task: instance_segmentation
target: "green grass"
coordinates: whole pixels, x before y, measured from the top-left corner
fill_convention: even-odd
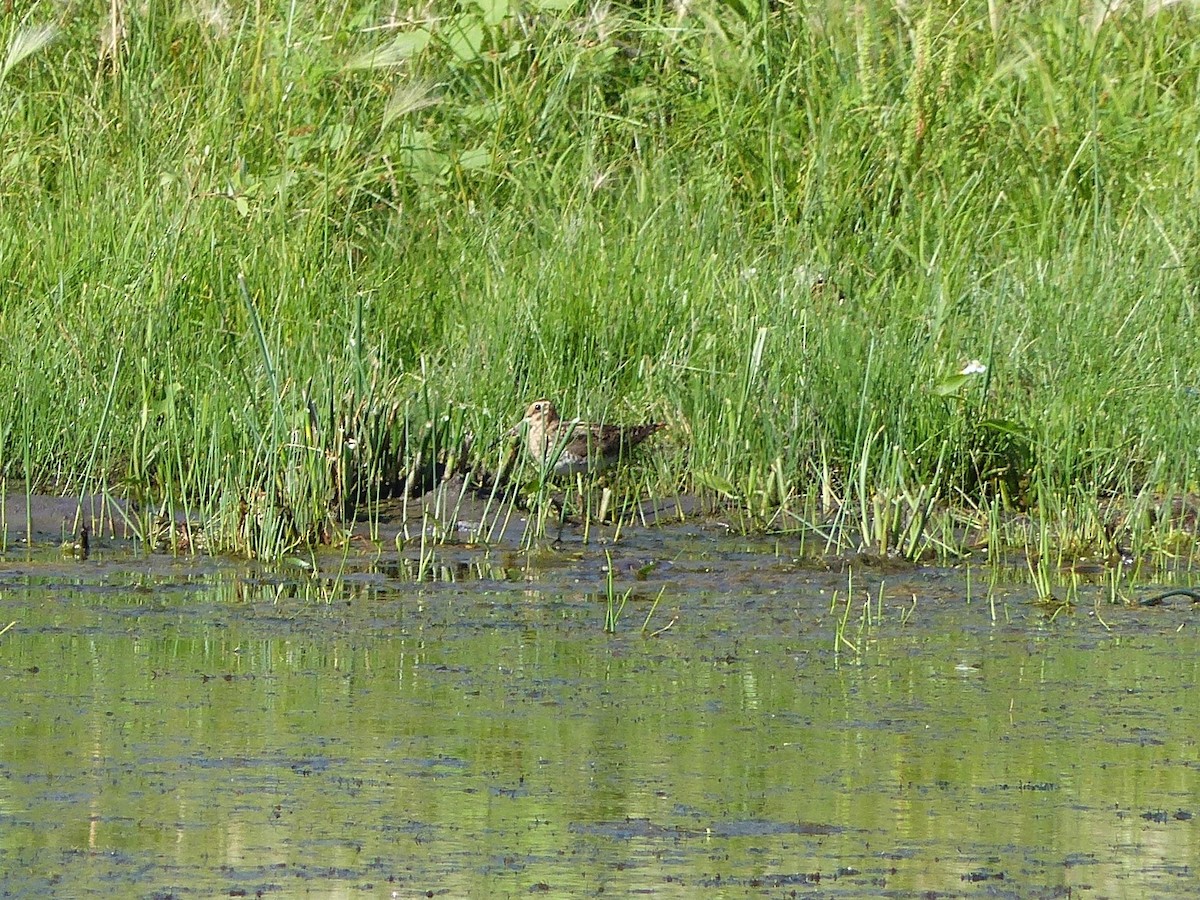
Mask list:
[[[448,469],[497,469],[496,440],[534,397],[552,396],[566,415],[670,423],[633,485],[663,496],[696,490],[735,507],[745,528],[827,527],[885,553],[956,553],[955,522],[983,523],[999,539],[1007,516],[1024,511],[1069,549],[1133,541],[1137,552],[1176,554],[1180,528],[1155,509],[1198,488],[1200,349],[1196,334],[1200,210],[1200,19],[1187,2],[1145,17],[1131,9],[1096,23],[1090,6],[1061,2],[963,6],[817,3],[634,8],[466,3],[423,21],[394,21],[392,3],[144,3],[88,6],[37,5],[0,23],[9,61],[0,66],[0,478],[59,494],[101,489],[138,497],[149,511],[199,510],[212,548],[266,556],[335,536],[340,520],[379,497],[431,488]],[[110,53],[99,53],[105,31],[122,35]],[[987,373],[954,379],[974,359]]]

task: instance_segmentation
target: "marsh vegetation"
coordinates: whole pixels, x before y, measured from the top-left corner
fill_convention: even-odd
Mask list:
[[[548,493],[525,463],[503,479],[509,447],[496,442],[533,397],[552,396],[564,413],[599,421],[666,421],[651,456],[606,484],[615,515],[633,517],[633,500],[690,496],[752,530],[817,530],[835,543],[912,557],[1015,549],[1034,558],[1173,559],[1194,553],[1200,394],[1197,306],[1200,24],[1191,2],[1145,8],[1069,2],[947,4],[682,2],[678,5],[479,1],[404,11],[393,3],[115,2],[102,4],[35,3],[0,20],[7,55],[0,69],[0,472],[10,493],[110,493],[136,502],[144,535],[183,512],[202,524],[209,549],[272,557],[309,542],[337,541],[346,523],[387,498],[418,497],[457,477],[501,507],[544,506]]]

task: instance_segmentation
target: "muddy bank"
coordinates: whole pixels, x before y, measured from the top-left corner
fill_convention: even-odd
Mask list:
[[[18,494],[4,497],[0,536],[6,543],[62,541],[76,538],[81,528],[86,528],[92,541],[119,545],[165,529],[170,524],[201,533],[206,525],[198,512],[178,511],[169,518],[157,509],[149,509],[119,497],[93,494],[69,497]],[[344,523],[350,534],[385,542],[420,534],[422,524],[431,535],[457,542],[474,542],[489,536],[495,543],[516,542],[524,535],[526,511],[503,509],[497,500],[456,480],[418,497],[389,499],[360,510],[353,521]],[[635,511],[624,510],[625,517],[647,525],[670,524],[705,515],[710,511],[693,495],[640,503]],[[566,533],[573,533],[581,527],[578,515],[566,514],[560,524]],[[554,516],[549,520],[550,530],[557,533],[560,522]]]
[[[1123,512],[1109,509],[1110,526],[1093,525],[1090,539],[1084,531],[1056,533],[1070,544],[1059,549],[1041,524],[1025,513],[985,519],[947,512],[937,539],[925,544],[872,543],[879,535],[863,534],[864,523],[837,509],[812,522],[780,513],[767,522],[748,519],[743,510],[691,495],[618,504],[599,490],[584,496],[567,490],[554,493],[535,510],[501,501],[457,476],[419,497],[389,499],[360,510],[355,519],[323,534],[316,544],[281,544],[257,555],[236,541],[224,544],[229,555],[307,560],[310,565],[331,556],[336,567],[355,569],[354,556],[386,561],[418,580],[447,580],[492,566],[499,553],[548,547],[575,547],[596,552],[624,544],[655,546],[690,540],[695,546],[734,537],[756,552],[793,560],[801,566],[844,571],[851,568],[900,573],[921,565],[987,567],[1005,580],[1031,578],[1040,582],[1044,598],[1073,600],[1076,585],[1107,581],[1112,602],[1155,596],[1143,586],[1159,582],[1186,587],[1199,549],[1194,498],[1177,498],[1146,508],[1137,534]],[[4,547],[53,545],[70,557],[138,549],[146,553],[188,556],[212,552],[202,517],[182,510],[169,517],[113,496],[62,497],[13,495],[4,499],[0,538]],[[254,516],[243,508],[243,526]]]

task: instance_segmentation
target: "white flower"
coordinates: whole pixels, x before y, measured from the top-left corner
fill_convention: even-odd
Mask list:
[[[965,365],[959,374],[967,376],[986,373],[988,367],[978,360],[972,360]]]

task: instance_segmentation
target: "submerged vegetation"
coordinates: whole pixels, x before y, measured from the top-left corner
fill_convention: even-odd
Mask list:
[[[969,544],[1000,554],[1192,555],[1200,430],[1200,342],[1196,342],[1200,248],[1200,13],[1191,2],[1142,7],[1080,3],[682,2],[673,5],[477,0],[401,13],[395,3],[236,2],[42,3],[0,18],[0,324],[0,473],[7,491],[111,492],[140,502],[147,536],[182,509],[203,523],[208,548],[263,555],[337,537],[343,524],[387,497],[415,497],[458,475],[488,498],[493,517],[528,501],[555,527],[536,479],[499,439],[533,397],[554,397],[566,416],[669,423],[644,462],[618,482],[617,497],[696,494],[737,511],[744,528],[810,529],[887,554],[956,553]]]

